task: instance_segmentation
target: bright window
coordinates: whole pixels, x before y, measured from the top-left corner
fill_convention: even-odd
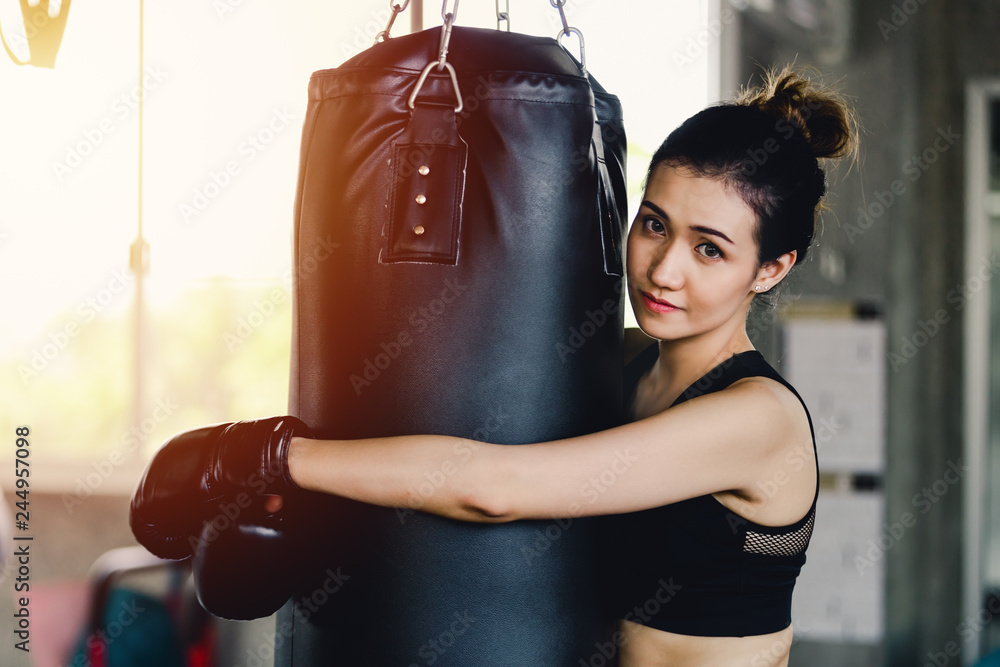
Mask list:
[[[139,74],[139,7],[134,0],[74,3],[54,70],[18,66],[0,59],[0,152],[0,268],[6,313],[0,324],[0,433],[9,434],[21,423],[32,427],[36,462],[50,461],[51,472],[36,480],[85,493],[132,489],[143,455],[173,432],[200,424],[281,413],[286,411],[291,318],[290,275],[292,213],[308,78],[312,71],[335,66],[371,43],[390,15],[386,0],[273,3],[227,0],[145,3],[144,70]],[[588,67],[607,89],[622,97],[630,141],[630,193],[635,200],[648,158],[669,130],[708,101],[709,55],[717,46],[718,27],[708,28],[708,2],[635,0],[625,3],[567,0],[567,21],[584,32]],[[143,235],[149,246],[149,270],[143,282],[143,335],[136,368],[136,277],[129,268],[129,248],[137,236],[139,201],[139,85],[145,93],[142,186]],[[562,24],[548,0],[513,0],[510,10],[512,30],[555,37]],[[462,2],[458,25],[495,27],[494,2]],[[6,3],[0,15],[4,35],[16,46],[20,20],[14,3]],[[440,24],[439,3],[425,2],[425,26]],[[409,26],[409,12],[398,19],[392,32],[403,35]]]

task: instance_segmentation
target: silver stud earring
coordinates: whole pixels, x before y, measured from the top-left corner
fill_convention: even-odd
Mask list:
[[[756,292],[760,292],[761,288],[760,285],[756,285],[754,288],[755,293]]]

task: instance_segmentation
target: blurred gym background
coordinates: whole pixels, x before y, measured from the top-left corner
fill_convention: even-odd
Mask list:
[[[124,643],[141,620],[122,611],[110,623],[91,610],[96,589],[134,574],[154,597],[184,604],[183,576],[144,565],[127,525],[127,503],[148,455],[167,435],[196,425],[286,412],[291,320],[291,214],[308,77],[369,47],[393,14],[388,0],[315,0],[291,3],[239,0],[73,3],[0,1],[0,23],[6,54],[0,61],[0,276],[6,314],[0,321],[0,483],[9,506],[0,550],[10,553],[30,534],[31,652],[17,649],[18,562],[9,558],[0,583],[0,664],[14,666],[86,665],[86,641],[102,626],[108,646]],[[651,152],[674,126],[705,105],[729,97],[770,65],[812,66],[855,104],[863,130],[861,159],[831,172],[829,207],[812,257],[794,274],[773,311],[756,312],[750,329],[757,344],[805,395],[817,424],[823,479],[816,533],[795,596],[792,665],[972,665],[1000,647],[1000,488],[1000,293],[992,282],[1000,267],[1000,5],[989,0],[565,0],[566,19],[584,35],[588,69],[624,102],[632,211]],[[273,620],[239,624],[208,621],[210,635],[192,630],[192,662],[270,666]],[[563,28],[549,0],[462,0],[457,23],[556,37]],[[17,531],[16,431],[30,428],[30,526]],[[439,2],[412,0],[391,28],[393,36],[441,24]],[[565,43],[579,57],[579,42]]]

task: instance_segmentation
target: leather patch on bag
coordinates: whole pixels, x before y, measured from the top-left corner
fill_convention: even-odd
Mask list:
[[[386,230],[387,248],[380,260],[385,263],[408,262],[422,262],[457,265],[467,162],[467,144],[458,133],[456,118],[452,107],[417,104],[413,110],[408,127],[393,145],[389,194],[389,218]]]

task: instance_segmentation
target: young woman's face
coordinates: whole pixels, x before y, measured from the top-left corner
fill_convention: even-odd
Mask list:
[[[649,176],[642,204],[628,235],[627,258],[630,300],[639,326],[647,334],[660,340],[682,340],[717,331],[742,332],[758,269],[758,248],[753,236],[755,216],[739,195],[725,186],[722,181],[693,175],[683,168],[659,166]]]

